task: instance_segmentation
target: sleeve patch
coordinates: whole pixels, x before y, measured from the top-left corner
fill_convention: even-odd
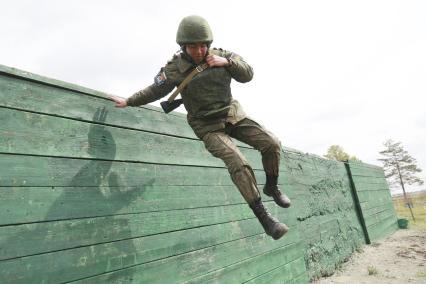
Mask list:
[[[162,85],[166,82],[167,78],[164,71],[164,68],[162,68],[159,73],[155,76],[154,80],[154,84],[157,86],[161,86]]]

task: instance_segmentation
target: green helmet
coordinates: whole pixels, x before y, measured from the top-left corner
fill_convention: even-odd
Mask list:
[[[180,45],[184,45],[190,43],[205,42],[211,44],[213,40],[212,32],[208,23],[204,18],[194,15],[183,18],[179,25],[177,32],[176,38],[176,42]]]

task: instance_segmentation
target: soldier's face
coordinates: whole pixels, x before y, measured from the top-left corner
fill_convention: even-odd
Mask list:
[[[193,61],[197,64],[201,63],[205,57],[208,49],[208,47],[206,43],[190,43],[192,44],[188,44],[185,46],[187,54],[191,57]]]

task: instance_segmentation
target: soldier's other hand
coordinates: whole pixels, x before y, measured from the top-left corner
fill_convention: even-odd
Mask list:
[[[109,96],[107,97],[115,102],[115,107],[117,107],[122,108],[127,107],[127,103],[126,99],[120,97],[114,96]]]
[[[206,61],[210,68],[211,67],[221,67],[229,65],[229,63],[227,59],[223,57],[216,55],[211,55],[213,54],[206,56]]]

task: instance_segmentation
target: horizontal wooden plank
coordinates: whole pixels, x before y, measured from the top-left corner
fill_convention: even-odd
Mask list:
[[[365,186],[372,185],[376,185],[386,187],[388,187],[388,184],[385,178],[376,178],[361,176],[352,176],[352,179],[356,185],[367,185]]]
[[[51,85],[47,85],[41,82],[28,81],[22,78],[3,76],[0,75],[0,105],[8,107],[71,118],[81,120],[90,121],[94,121],[94,115],[98,109],[104,108],[108,114],[103,122],[108,125],[119,126],[128,128],[148,131],[197,139],[191,128],[188,125],[184,116],[168,115],[163,112],[159,109],[147,108],[131,107],[124,109],[115,108],[114,103],[106,98],[106,94],[94,91],[85,92],[75,91],[69,88],[65,89],[59,86]]]
[[[85,187],[96,186],[94,187],[105,186],[134,187],[159,185],[163,186],[210,185],[234,185],[226,168],[203,167],[191,166],[180,166],[112,161],[108,161],[51,157],[28,156],[22,155],[0,154],[0,168],[2,172],[0,179],[0,186],[9,187],[32,186],[48,186],[53,187],[74,186]],[[255,170],[256,179],[261,184],[265,184],[265,175],[263,170]],[[280,182],[284,182],[281,178]]]
[[[291,273],[291,266],[294,261],[292,262],[283,264],[283,265],[274,268],[262,274],[258,275],[245,283],[267,284],[277,284],[288,283],[293,280],[292,279],[293,277]],[[302,264],[306,271],[306,269],[304,263]]]
[[[186,114],[175,112],[165,114],[162,109],[155,106],[149,105],[138,107],[129,107],[125,109],[121,109],[115,108],[114,103],[107,98],[108,94],[73,84],[49,78],[12,68],[0,65],[0,106],[51,115],[53,115],[85,121],[97,121],[94,115],[98,109],[104,109],[108,114],[102,123],[108,125],[152,132],[194,139],[198,139],[186,121]],[[241,142],[236,142],[240,146],[247,145]]]
[[[94,217],[141,213],[155,211],[185,209],[246,203],[236,186],[162,186],[146,185],[137,187],[114,187],[110,186],[90,187],[22,187],[9,188],[5,187],[0,190],[1,216],[0,225],[31,223],[35,222]],[[262,200],[266,201],[272,199],[264,194]],[[288,195],[292,198],[292,192],[288,190]]]
[[[397,219],[395,215],[391,215],[386,219],[382,220],[382,221],[368,227],[367,226],[369,236],[371,241],[377,241],[381,239],[390,235],[397,230],[398,226],[397,225]]]
[[[388,224],[384,225],[379,228],[374,228],[370,230],[370,235],[374,243],[382,240],[390,236],[395,233],[398,229],[398,227],[397,223],[391,220],[390,220]]]
[[[390,193],[388,189],[383,189],[385,190],[379,190],[373,191],[375,190],[361,191],[357,192],[360,202],[367,201],[375,202],[376,204],[380,202],[381,203],[392,203],[392,201]]]
[[[358,238],[362,238],[362,231],[361,226],[355,212],[351,211],[344,212],[337,212],[333,214],[329,214],[324,216],[315,216],[305,221],[300,225],[299,229],[305,243],[310,246],[321,246],[323,249],[327,240],[333,239],[344,239],[348,243],[355,242]],[[336,245],[335,241],[328,243],[334,247]],[[330,251],[334,251],[332,248]]]
[[[0,76],[8,78],[18,78],[21,80],[30,82],[32,81],[41,83],[45,85],[50,85],[55,86],[66,89],[73,90],[77,92],[88,94],[101,97],[105,94],[104,93],[91,89],[80,86],[66,82],[51,78],[50,78],[29,72],[15,68],[6,66],[0,64]]]
[[[7,259],[65,249],[138,237],[185,229],[253,218],[253,213],[245,203],[235,205],[178,210],[174,210],[112,216],[69,220],[0,227],[0,259]],[[265,202],[272,212],[277,212],[278,207],[270,202]],[[294,218],[295,211],[289,208],[286,212],[290,218]]]
[[[394,208],[389,208],[385,210],[369,216],[365,217],[365,221],[367,228],[374,225],[378,223],[380,223],[389,218],[396,218],[395,211],[392,209]]]
[[[256,218],[202,227],[131,239],[64,250],[4,261],[0,261],[0,273],[5,282],[24,283],[32,282],[39,283],[63,283],[141,264],[150,262],[212,246],[263,233],[263,229]],[[33,271],[44,271],[34,275]],[[284,217],[283,210],[279,217]],[[292,228],[293,224],[287,224]]]
[[[306,263],[304,257],[303,257],[295,260],[290,263],[289,262],[290,269],[292,276],[294,282],[297,279],[299,279],[303,276],[307,279],[308,276],[306,268]],[[301,281],[297,283],[303,283],[305,282]]]
[[[274,268],[279,267],[301,257],[302,256],[303,247],[302,243],[293,243],[286,246],[275,249],[231,265],[206,274],[183,283],[193,284],[198,283],[243,283],[252,279],[257,276],[265,273]],[[288,276],[284,276],[281,283],[283,283],[284,279],[292,279],[291,270]],[[304,263],[301,263],[302,267],[305,268]]]
[[[383,168],[380,166],[371,164],[357,161],[351,160],[348,161],[350,167],[355,168],[361,168],[365,169],[366,168],[373,171],[376,170],[380,171]]]
[[[365,200],[370,201],[368,200],[374,201],[374,199],[380,199],[383,203],[387,203],[392,201],[390,193],[391,192],[387,189],[383,189],[381,190],[373,190],[357,191],[360,201],[364,201]]]
[[[93,277],[84,279],[74,283],[92,283],[125,282],[131,280],[137,283],[179,283],[190,280],[207,273],[233,264],[239,262],[243,259],[247,259],[255,256],[290,244],[296,240],[298,236],[296,232],[289,232],[289,235],[281,241],[275,241],[263,234],[241,239],[181,255],[132,267],[114,272],[108,273]]]
[[[11,109],[0,108],[0,120],[5,122],[0,125],[0,152],[15,154],[54,156],[77,158],[92,158],[106,160],[117,160],[164,164],[192,165],[203,166],[224,167],[223,161],[212,156],[205,148],[201,141],[183,138],[166,136],[152,133],[118,128],[91,123],[83,123],[78,121],[62,118],[33,113],[24,112]],[[252,149],[240,148],[241,152],[246,156],[253,168],[263,169],[260,153]],[[101,111],[97,115],[101,121],[104,116]]]
[[[389,194],[390,196],[390,192],[389,187],[385,186],[387,187],[382,186],[378,186],[372,185],[374,186],[356,187],[358,193],[367,192],[382,192],[380,193],[386,195]],[[359,187],[359,191],[358,189]]]
[[[354,181],[358,181],[360,183],[365,182],[363,183],[369,184],[367,183],[376,184],[387,184],[385,177],[380,177],[362,176],[352,175],[352,177]]]
[[[294,160],[285,155],[284,154],[284,158],[286,162],[286,166],[289,170],[295,177],[300,177],[309,176],[321,178],[325,175],[332,175],[337,177],[342,176],[347,176],[346,170],[343,164],[334,164],[325,166],[317,161],[308,159],[298,160]]]
[[[369,171],[368,169],[364,169],[361,171],[356,171],[354,172],[351,168],[351,173],[354,178],[358,178],[373,179],[383,179],[385,178],[383,170],[375,172],[373,171]]]
[[[373,207],[368,209],[363,210],[363,215],[365,218],[378,213],[382,212],[386,210],[392,210],[394,211],[392,203],[387,203],[379,205],[377,207]]]
[[[268,284],[272,284],[293,283],[294,280],[297,279],[303,275],[306,277],[306,281],[294,282],[295,283],[308,283],[304,257],[302,257],[280,266],[273,269],[252,279],[245,283]]]
[[[397,222],[397,219],[395,215],[393,214],[389,214],[389,213],[377,220],[375,221],[377,222],[371,222],[371,223],[367,225],[367,230],[368,228],[369,233],[374,230],[378,230],[384,226],[385,227],[389,226],[389,224],[392,224]],[[384,213],[386,213],[385,211]]]
[[[310,282],[309,279],[308,274],[303,273],[303,274],[300,275],[296,278],[292,280],[293,281],[288,283],[290,284],[301,284],[306,283],[306,284]]]
[[[355,178],[376,179],[383,179],[385,178],[383,170],[378,172],[370,172],[366,169],[365,168],[362,172],[354,173],[351,171],[352,176]]]
[[[223,167],[223,162],[214,158],[206,151],[202,142],[189,139],[165,136],[151,133],[117,128],[89,123],[82,123],[77,121],[32,113],[27,113],[14,110],[0,108],[0,120],[4,122],[0,126],[0,151],[6,153],[15,153],[19,154],[93,158],[111,160],[137,161],[155,163],[194,165]],[[259,161],[255,164],[259,165]]]
[[[108,94],[96,90],[74,84],[56,79],[51,78],[26,71],[11,67],[0,64],[0,76],[4,76],[8,78],[17,78],[29,82],[35,82],[47,86],[53,86],[64,89],[69,90],[80,93],[101,98],[105,97]],[[161,108],[149,105],[144,107],[160,112],[162,112]],[[170,114],[172,115],[181,117],[185,117],[185,114],[174,112]]]

